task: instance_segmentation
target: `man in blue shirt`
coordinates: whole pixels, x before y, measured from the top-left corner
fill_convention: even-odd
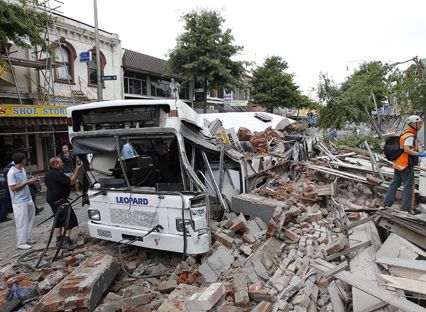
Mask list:
[[[21,153],[16,153],[12,155],[12,159],[15,165],[11,167],[7,175],[7,180],[12,202],[12,206],[14,213],[16,226],[17,240],[17,249],[30,249],[31,247],[29,244],[34,242],[30,239],[35,215],[35,208],[28,185],[32,184],[38,180],[38,178],[32,178],[28,181],[25,169],[26,159],[25,154]]]

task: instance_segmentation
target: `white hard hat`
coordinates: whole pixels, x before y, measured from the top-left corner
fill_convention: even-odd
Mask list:
[[[420,116],[414,115],[412,115],[407,118],[407,123],[422,122],[422,120]]]

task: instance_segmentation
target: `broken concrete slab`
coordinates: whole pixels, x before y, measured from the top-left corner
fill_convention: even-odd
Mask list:
[[[39,311],[56,311],[78,309],[86,309],[89,311],[93,311],[99,302],[105,292],[120,270],[120,264],[110,255],[104,255],[100,254],[92,257],[86,260],[74,271],[53,288],[47,295],[42,298],[36,308]]]
[[[198,269],[199,273],[201,273],[207,282],[216,282],[218,277],[225,271],[229,269],[234,261],[234,257],[232,253],[232,250],[220,244],[220,245],[207,259]]]
[[[161,305],[157,311],[160,312],[172,312],[170,311],[179,312],[183,312],[187,311],[186,306],[185,299],[198,292],[200,288],[190,285],[184,284],[180,284],[177,288],[168,295],[167,299],[163,301]]]
[[[201,293],[196,293],[191,296],[186,302],[186,311],[191,312],[201,312],[208,311],[222,298],[225,293],[225,287],[223,283],[213,283],[206,289]]]
[[[382,245],[380,249],[376,252],[376,258],[385,257],[398,258],[402,258],[415,260],[420,256],[426,258],[426,252],[420,248],[403,238],[392,232]],[[409,254],[406,250],[412,251]]]
[[[246,215],[250,216],[250,219],[254,219],[258,217],[267,224],[272,216],[276,208],[276,207],[280,207],[284,210],[286,210],[286,204],[282,201],[277,200],[265,197],[250,193],[245,193],[237,196],[232,197],[232,202],[231,206],[233,211]]]
[[[234,292],[234,296],[235,304],[238,306],[244,307],[248,306],[250,301],[248,293],[247,279],[246,279],[245,275],[241,274],[235,274],[233,278]]]
[[[265,232],[259,227],[258,223],[254,220],[248,220],[247,223],[247,231],[243,234],[242,239],[245,242],[251,244],[255,243]]]

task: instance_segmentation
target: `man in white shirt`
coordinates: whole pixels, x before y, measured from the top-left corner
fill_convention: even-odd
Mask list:
[[[11,167],[7,175],[8,185],[11,197],[13,210],[15,218],[17,238],[17,248],[25,250],[31,248],[30,244],[35,242],[30,239],[35,215],[35,206],[32,200],[30,190],[28,185],[32,184],[38,180],[38,178],[34,178],[27,180],[26,172],[24,167],[26,163],[26,158],[24,153],[16,153],[12,155],[12,160],[14,161],[15,165]]]

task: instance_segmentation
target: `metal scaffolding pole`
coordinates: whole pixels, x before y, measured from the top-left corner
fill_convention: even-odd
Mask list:
[[[95,32],[95,36],[96,56],[97,76],[97,98],[98,102],[102,101],[102,95],[101,74],[101,68],[100,55],[99,34],[98,23],[97,4],[97,0],[94,0],[94,12]]]

